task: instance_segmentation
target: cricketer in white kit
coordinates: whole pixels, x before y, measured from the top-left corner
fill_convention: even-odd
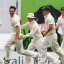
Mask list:
[[[48,43],[49,45],[49,47],[50,45],[53,51],[54,52],[58,54],[62,59],[63,61],[64,59],[64,52],[59,45],[57,41],[57,36],[55,28],[55,21],[53,17],[50,12],[50,8],[48,7],[44,7],[42,10],[45,20],[45,22],[46,28],[47,26],[45,33],[44,31],[44,36],[43,41],[44,43]]]
[[[62,33],[61,35],[63,36],[63,41],[61,45],[61,46],[64,51],[64,7],[62,7],[60,11],[61,11],[61,15],[58,19],[57,23],[56,24],[56,28],[57,30],[60,26],[61,27]]]
[[[30,29],[30,33],[29,33],[26,35],[20,36],[21,39],[24,38],[31,36],[33,37],[33,38],[30,43],[27,49],[28,50],[32,50],[33,52],[36,48],[41,55],[42,55],[42,60],[41,58],[40,64],[45,64],[45,62],[47,54],[47,48],[43,46],[45,46],[45,42],[42,46],[43,40],[43,36],[42,35],[38,24],[35,20],[34,14],[32,13],[28,13],[27,18],[28,18],[28,22],[27,22],[23,25],[21,27],[22,29],[28,27]],[[30,57],[28,56],[26,56],[26,57],[25,61],[26,59],[25,64],[28,64],[30,61]],[[31,54],[31,53],[30,52],[30,54]]]
[[[6,55],[5,62],[6,64],[10,62],[9,58],[10,59],[9,55],[10,57],[10,50],[11,46],[15,45],[16,49],[16,50],[19,54],[28,55],[34,57],[38,56],[37,55],[37,53],[35,52],[23,49],[23,46],[21,38],[20,40],[19,37],[21,34],[22,36],[20,26],[20,17],[19,16],[15,14],[16,8],[13,6],[11,6],[9,10],[11,18],[10,17],[10,21],[12,29],[11,38],[10,38],[5,46]],[[30,55],[30,53],[31,53],[31,54]]]
[[[62,31],[62,34],[61,35],[63,36],[63,40],[61,44],[61,48],[62,48],[64,52],[64,7],[63,7],[60,9],[61,15],[58,19],[57,23],[56,24],[56,29],[58,29],[60,27]],[[64,62],[63,61],[63,63],[64,63]]]

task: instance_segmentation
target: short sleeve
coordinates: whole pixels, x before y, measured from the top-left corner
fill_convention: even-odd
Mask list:
[[[20,18],[16,18],[15,21],[15,26],[20,26]]]
[[[54,24],[54,18],[52,17],[53,18],[48,18],[48,24]]]

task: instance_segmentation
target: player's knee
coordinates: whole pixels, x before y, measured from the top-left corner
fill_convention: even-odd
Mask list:
[[[18,54],[23,54],[24,53],[23,50],[17,50]]]
[[[18,54],[20,54],[20,50],[16,50]]]

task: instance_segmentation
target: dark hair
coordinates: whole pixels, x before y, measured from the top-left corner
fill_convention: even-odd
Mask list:
[[[45,5],[42,9],[42,11],[47,11],[51,12],[51,11],[50,7],[46,6]]]
[[[64,7],[63,7],[59,10],[64,11]]]
[[[16,7],[14,6],[10,6],[9,11],[12,7],[15,11],[16,9]]]

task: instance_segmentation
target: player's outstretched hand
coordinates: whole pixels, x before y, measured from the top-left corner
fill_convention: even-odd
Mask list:
[[[18,37],[20,38],[18,39],[23,39],[23,35],[22,35]]]

